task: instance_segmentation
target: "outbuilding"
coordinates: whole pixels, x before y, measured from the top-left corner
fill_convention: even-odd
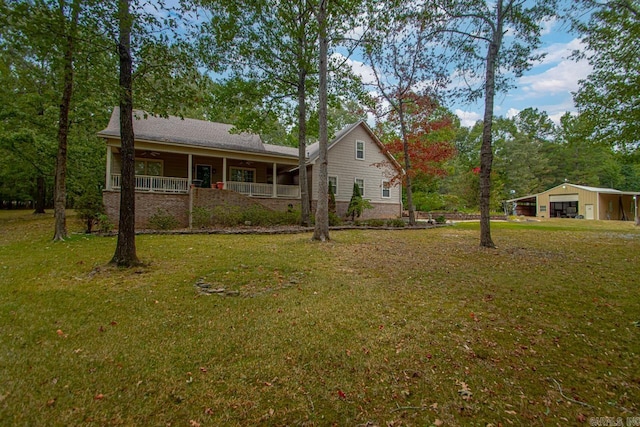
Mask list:
[[[640,192],[621,191],[614,189],[593,187],[564,183],[538,194],[530,195],[512,199],[505,201],[517,215],[532,216],[543,218],[580,218],[596,220],[634,220],[636,215],[638,199],[640,196]]]

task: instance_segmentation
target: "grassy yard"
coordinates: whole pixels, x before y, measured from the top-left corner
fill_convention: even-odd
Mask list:
[[[493,223],[492,230],[497,251],[478,248],[478,224],[469,223],[429,230],[361,230],[333,232],[330,244],[311,243],[309,234],[266,236],[230,235],[146,235],[137,237],[138,254],[147,266],[126,271],[107,266],[117,239],[76,234],[65,243],[52,243],[53,217],[35,217],[28,212],[0,212],[0,424],[39,426],[95,425],[202,426],[288,425],[326,426],[589,425],[590,417],[640,417],[640,230],[629,223],[562,220],[533,223]],[[202,295],[195,285],[200,281],[225,290],[225,294]],[[80,225],[70,220],[71,229],[80,230]]]

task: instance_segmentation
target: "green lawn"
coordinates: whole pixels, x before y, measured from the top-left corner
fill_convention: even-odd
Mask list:
[[[53,215],[37,216],[24,212],[0,212],[0,420],[2,425],[49,426],[87,425],[190,426],[303,425],[315,426],[544,425],[589,425],[589,417],[640,417],[640,230],[629,223],[570,220],[492,224],[492,231],[498,250],[480,250],[478,224],[468,223],[428,230],[372,230],[332,231],[330,244],[311,243],[309,234],[266,236],[234,235],[146,235],[137,237],[138,254],[146,266],[123,271],[106,265],[115,250],[116,238],[78,235],[63,243],[52,243]],[[216,288],[240,292],[238,296],[201,295],[194,285],[201,280]],[[70,229],[79,230],[80,225],[69,219]]]

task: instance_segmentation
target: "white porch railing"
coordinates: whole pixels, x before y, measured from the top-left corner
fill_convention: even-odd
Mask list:
[[[156,176],[136,175],[136,191],[141,191],[165,193],[188,193],[189,189],[188,179],[184,178],[166,177]],[[115,190],[119,190],[121,186],[121,174],[111,174],[111,188]]]
[[[250,196],[269,197],[273,197],[273,184],[244,182],[231,181],[227,181],[225,188],[229,190]],[[298,198],[300,195],[299,187],[294,185],[276,185],[277,197]]]
[[[136,175],[136,191],[140,191],[164,193],[188,193],[189,189],[188,178],[180,178],[140,175]],[[269,197],[273,197],[273,184],[227,181],[225,188],[248,196]],[[277,197],[294,198],[300,197],[300,191],[299,186],[293,185],[282,185],[278,184],[276,187]],[[120,190],[121,186],[121,174],[111,174],[111,188],[114,190]]]
[[[299,186],[295,185],[277,185],[277,193],[278,197],[296,198],[300,197],[300,190]]]

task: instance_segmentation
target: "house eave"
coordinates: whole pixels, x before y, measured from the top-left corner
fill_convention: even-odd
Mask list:
[[[161,141],[136,137],[135,142],[136,149],[152,149],[156,151],[189,155],[218,156],[222,156],[238,158],[245,160],[268,162],[274,161],[285,164],[296,164],[299,159],[295,156],[289,156],[285,154],[267,152],[245,151],[196,145],[181,143],[177,143],[170,141]],[[115,147],[120,147],[120,137],[104,133],[99,133],[98,136],[107,139],[107,145]]]

